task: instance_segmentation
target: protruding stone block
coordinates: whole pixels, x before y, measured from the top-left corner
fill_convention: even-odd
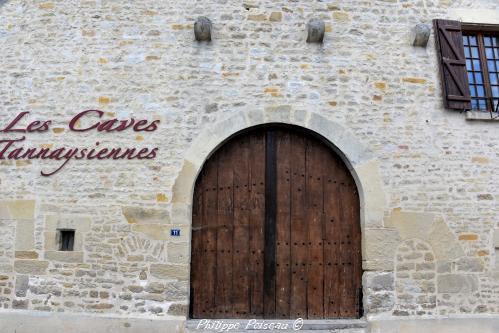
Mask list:
[[[207,41],[207,42],[211,41],[212,37],[211,38],[212,22],[206,17],[199,17],[196,21],[194,25],[194,31],[195,37],[197,41]]]
[[[325,22],[319,19],[312,19],[308,22],[307,26],[307,30],[308,34],[307,39],[307,43],[322,43],[324,38],[325,32]]]
[[[412,31],[412,35],[411,39],[413,42],[412,46],[422,47],[426,47],[428,42],[431,31],[431,30],[430,26],[426,24],[420,23],[415,26]]]

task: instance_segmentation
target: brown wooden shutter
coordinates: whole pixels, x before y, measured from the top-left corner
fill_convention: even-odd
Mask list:
[[[459,21],[443,20],[434,20],[435,40],[439,58],[440,70],[442,81],[444,104],[446,108],[462,110],[466,110],[471,109],[471,100],[467,77],[466,60],[464,54],[464,50],[462,38],[461,24]]]

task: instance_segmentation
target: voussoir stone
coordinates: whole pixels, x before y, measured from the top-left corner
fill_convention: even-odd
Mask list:
[[[148,208],[138,207],[131,207],[127,206],[122,208],[122,212],[129,224],[168,224],[170,221],[169,215],[167,210],[159,209]]]

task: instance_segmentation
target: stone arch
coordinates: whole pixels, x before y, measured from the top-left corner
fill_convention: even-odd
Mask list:
[[[413,238],[404,241],[400,244],[396,252],[395,281],[395,308],[392,314],[401,316],[416,315],[432,315],[436,314],[436,298],[437,294],[436,287],[436,259],[431,245],[421,239]]]
[[[361,226],[364,236],[364,228],[382,228],[385,200],[378,163],[364,144],[342,126],[316,113],[300,110],[294,110],[289,106],[274,107],[235,114],[203,129],[187,151],[184,158],[183,165],[173,186],[172,209],[172,222],[176,224],[191,225],[191,207],[195,181],[205,162],[212,153],[231,136],[244,129],[259,125],[271,123],[281,123],[299,126],[315,132],[325,138],[338,155],[340,155],[354,177],[359,192],[361,207]],[[363,244],[363,257],[365,253],[365,248]]]
[[[384,231],[393,231],[383,228],[383,219],[385,211],[385,194],[382,187],[382,182],[379,164],[367,147],[350,132],[339,124],[319,114],[303,110],[294,110],[289,106],[278,106],[235,114],[204,128],[191,144],[184,157],[183,164],[174,184],[172,191],[171,222],[176,225],[186,226],[190,243],[190,230],[192,223],[192,203],[196,179],[204,164],[214,151],[233,135],[245,129],[263,124],[280,123],[302,127],[318,134],[328,141],[331,148],[341,157],[353,176],[359,193],[360,205],[360,218],[362,238],[361,242],[363,266],[364,270],[393,270],[393,259],[390,255],[394,249],[382,245],[382,250],[378,249],[378,240],[386,239]],[[187,263],[185,279],[188,279],[190,265]],[[364,285],[364,299],[369,296]]]

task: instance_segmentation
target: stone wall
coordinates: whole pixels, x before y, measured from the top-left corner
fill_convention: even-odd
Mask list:
[[[362,201],[365,312],[370,316],[436,316],[454,314],[499,313],[499,283],[496,259],[499,196],[497,122],[465,120],[465,115],[443,109],[433,36],[427,48],[411,47],[410,34],[415,24],[441,18],[499,24],[499,11],[496,0],[356,1],[108,1],[58,1],[44,2],[0,1],[0,75],[1,127],[21,111],[31,111],[31,120],[53,119],[50,133],[28,134],[24,144],[32,147],[93,146],[160,147],[156,160],[130,161],[71,161],[59,174],[46,178],[39,171],[56,168],[60,162],[0,160],[0,308],[60,312],[101,313],[133,317],[170,318],[185,316],[188,304],[190,195],[196,174],[211,150],[238,128],[273,121],[298,124],[320,132],[344,153],[359,185]],[[141,134],[131,132],[78,134],[67,130],[67,121],[84,109],[102,109],[106,117],[159,119],[162,123],[156,132]],[[313,17],[326,21],[326,35],[323,45],[306,44],[305,23]],[[202,14],[213,21],[213,42],[194,42],[193,21]],[[75,252],[57,252],[57,228],[76,228]],[[171,227],[181,229],[181,237],[170,237]],[[18,136],[4,133],[5,139]]]

